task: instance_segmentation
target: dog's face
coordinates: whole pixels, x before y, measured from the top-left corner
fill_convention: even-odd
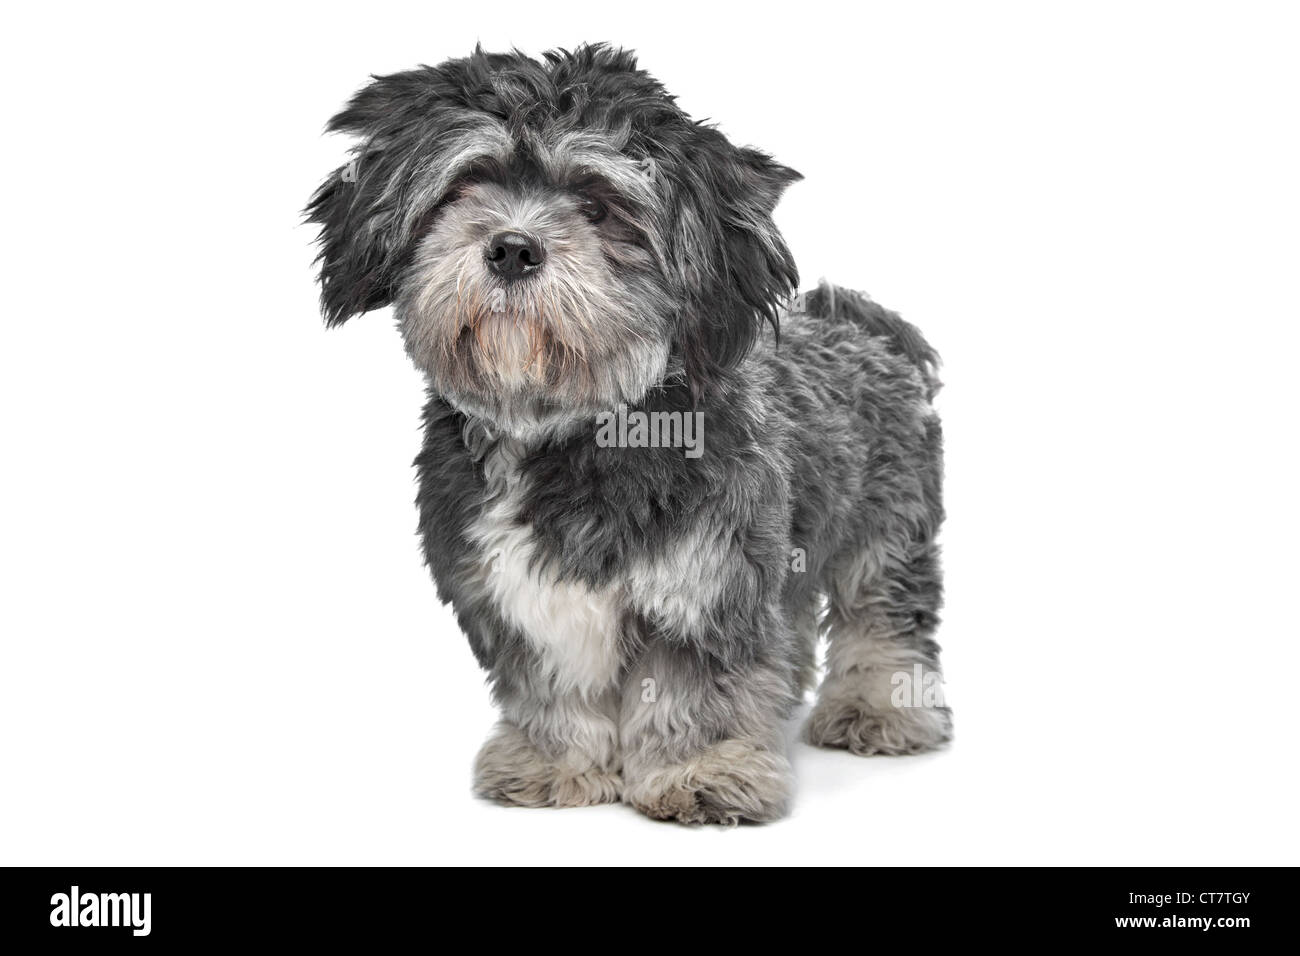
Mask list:
[[[627,53],[596,46],[549,54],[541,62],[519,55],[484,54],[374,80],[329,125],[361,137],[353,162],[336,172],[312,197],[308,217],[321,225],[322,306],[329,324],[392,303],[410,355],[437,391],[461,409],[517,433],[632,403],[660,382],[686,384],[698,398],[749,350],[764,321],[776,322],[778,309],[798,281],[790,255],[770,217],[782,189],[799,175],[753,150],[734,147],[717,130],[692,122]]]

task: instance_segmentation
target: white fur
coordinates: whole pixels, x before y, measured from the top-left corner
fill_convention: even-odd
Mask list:
[[[468,536],[480,547],[491,592],[504,619],[518,628],[539,656],[557,693],[573,692],[592,698],[609,689],[617,678],[620,665],[619,645],[620,605],[616,588],[594,591],[578,581],[558,581],[551,571],[533,565],[536,552],[531,526],[517,520],[522,491],[517,470],[508,454],[496,449],[490,453],[489,472],[499,469],[496,481],[503,486],[495,499],[489,503],[471,528]]]
[[[729,556],[727,546],[716,533],[704,527],[694,529],[655,561],[639,561],[629,570],[628,579],[631,599],[637,610],[660,627],[680,635],[696,634],[708,626],[707,613],[718,604],[728,568]]]

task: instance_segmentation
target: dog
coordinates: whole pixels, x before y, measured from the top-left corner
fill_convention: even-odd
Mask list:
[[[319,227],[320,300],[328,326],[391,304],[408,354],[429,385],[418,471],[419,536],[441,601],[450,604],[488,680],[502,719],[475,760],[474,792],[507,805],[569,807],[622,801],[651,817],[693,824],[773,821],[787,813],[793,789],[784,726],[818,675],[817,639],[828,638],[824,676],[803,733],[808,743],[864,754],[911,754],[949,741],[952,715],[938,692],[942,436],[934,406],[938,357],[916,329],[863,295],[824,283],[800,296],[794,260],[771,216],[781,194],[802,175],[688,117],[628,51],[597,43],[532,57],[485,53],[372,79],[326,127],[357,137],[352,157],[314,192],[304,216]]]

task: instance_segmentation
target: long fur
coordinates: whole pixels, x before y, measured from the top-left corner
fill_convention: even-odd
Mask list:
[[[307,216],[321,226],[322,308],[330,325],[391,303],[412,359],[429,380],[417,501],[427,563],[490,680],[504,723],[481,753],[475,774],[478,793],[519,805],[577,805],[621,798],[649,815],[693,823],[771,820],[787,810],[791,785],[780,726],[814,676],[814,649],[820,631],[830,636],[827,675],[805,733],[812,742],[862,753],[908,753],[939,745],[951,736],[948,708],[897,703],[898,675],[937,677],[941,432],[933,409],[938,357],[915,328],[860,294],[823,284],[773,332],[798,281],[792,258],[770,215],[781,193],[799,174],[687,117],[628,52],[594,44],[542,57],[486,53],[372,80],[329,125],[360,138],[353,157],[315,192]],[[613,410],[700,416],[706,445],[697,459],[673,447],[610,447],[599,440],[599,416]],[[484,263],[484,243],[502,228],[525,233],[548,250],[536,277],[506,284]]]

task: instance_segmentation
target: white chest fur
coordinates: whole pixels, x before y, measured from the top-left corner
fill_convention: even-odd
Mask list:
[[[517,453],[503,444],[489,452],[484,464],[492,497],[469,530],[469,537],[481,550],[488,588],[503,618],[519,630],[537,654],[556,691],[596,696],[610,687],[618,675],[619,657],[620,602],[616,587],[596,592],[579,582],[557,580],[550,570],[535,565],[536,549],[531,526],[519,522],[517,518],[524,488],[516,465]]]

